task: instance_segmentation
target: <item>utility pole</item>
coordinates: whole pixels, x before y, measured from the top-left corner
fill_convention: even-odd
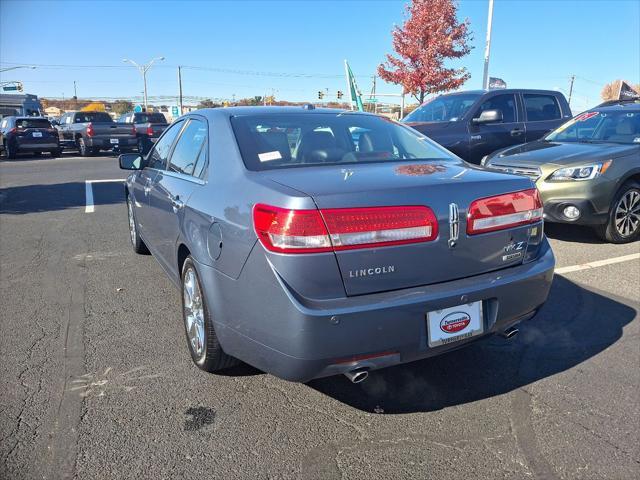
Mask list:
[[[136,67],[143,77],[144,89],[144,108],[146,112],[148,105],[147,102],[147,86],[146,75],[147,71],[151,68],[156,61],[163,61],[166,57],[156,57],[148,62],[147,64],[140,65],[132,60],[128,59],[123,59],[123,62],[131,64]]]
[[[179,91],[179,111],[180,117],[183,113],[183,92],[182,88],[181,71],[181,66],[177,66],[178,71],[178,75]]]
[[[76,82],[75,80],[73,81],[74,87],[74,107],[77,111],[78,108],[77,87]]]
[[[375,99],[376,99],[376,77],[374,74],[373,78],[372,93],[372,98]],[[377,102],[374,102],[374,113],[376,113],[377,115],[378,106]]]
[[[573,87],[575,79],[575,75],[571,75],[570,79],[570,83],[569,96],[568,101],[569,107],[571,106],[571,102],[572,96]]]
[[[491,40],[492,21],[493,13],[493,6],[494,2],[493,0],[489,0],[488,21],[487,28],[486,43],[484,59],[483,86],[484,90],[489,88],[489,75],[488,71],[489,67],[490,52]]]

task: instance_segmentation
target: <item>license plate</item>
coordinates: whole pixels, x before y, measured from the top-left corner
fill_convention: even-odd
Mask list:
[[[35,138],[41,138],[42,136],[42,132],[32,132],[32,136]]]
[[[110,139],[110,143],[113,144],[117,144],[119,143],[119,139],[112,139],[114,138]]]
[[[428,335],[428,342],[429,348],[452,343],[479,335],[483,333],[483,321],[482,302],[479,301],[430,312],[427,313]]]

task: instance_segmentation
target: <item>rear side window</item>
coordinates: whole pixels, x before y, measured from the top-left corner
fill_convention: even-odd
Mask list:
[[[409,160],[448,160],[453,158],[450,153],[414,130],[383,117],[356,113],[343,112],[339,113],[288,113],[265,115],[240,115],[231,118],[232,127],[245,165],[250,170],[259,170],[320,165],[343,165],[378,162],[397,162]]]
[[[498,110],[502,112],[504,123],[516,122],[516,117],[515,96],[512,94],[503,94],[501,95],[497,95],[482,103],[479,109],[476,113],[475,118],[479,117],[482,112],[488,110]]]
[[[524,103],[527,117],[527,121],[539,121],[559,119],[561,118],[561,112],[557,100],[553,95],[535,94],[523,94]]]
[[[51,124],[47,119],[35,118],[31,118],[27,119],[16,119],[16,127],[21,129],[34,128],[41,128],[48,129],[52,128]]]
[[[188,175],[192,175],[207,136],[207,129],[205,123],[196,119],[190,119],[178,140],[171,156],[170,164],[168,170]]]
[[[168,128],[157,142],[148,156],[147,165],[149,168],[164,169],[173,143],[184,123],[183,121],[179,121]]]

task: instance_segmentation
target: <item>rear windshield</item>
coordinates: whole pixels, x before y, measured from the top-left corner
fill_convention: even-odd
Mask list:
[[[433,98],[429,100],[417,108],[403,119],[404,122],[440,122],[457,121],[461,119],[482,94],[478,93],[468,93],[466,94],[460,94],[444,95]]]
[[[640,111],[596,111],[584,112],[570,120],[545,137],[546,141],[560,142],[601,143],[640,144]]]
[[[167,123],[165,118],[162,113],[136,113],[134,117],[136,123]]]
[[[334,165],[411,160],[448,160],[453,158],[452,154],[414,130],[383,117],[345,112],[338,113],[246,115],[232,117],[231,121],[244,163],[249,170],[259,170],[320,165]]]
[[[42,118],[22,118],[16,120],[16,127],[24,129],[31,128],[43,128],[48,129],[52,128],[51,124],[50,124],[49,120]]]
[[[75,118],[75,123],[94,122],[98,123],[101,122],[106,122],[111,123],[113,121],[109,114],[104,112],[77,112]]]

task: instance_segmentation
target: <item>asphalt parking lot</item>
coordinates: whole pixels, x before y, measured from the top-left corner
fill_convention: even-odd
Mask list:
[[[366,383],[352,384],[342,376],[300,384],[288,383],[243,365],[221,375],[206,374],[192,365],[184,339],[178,294],[152,257],[133,255],[129,243],[120,172],[115,157],[78,158],[67,154],[63,157],[0,161],[0,283],[2,295],[0,347],[0,479],[238,478],[347,479],[453,478],[627,479],[640,477],[640,351],[639,342],[640,243],[616,246],[602,243],[589,229],[546,226],[559,267],[549,301],[538,317],[523,325],[516,339],[491,338],[443,356],[372,373]]]

